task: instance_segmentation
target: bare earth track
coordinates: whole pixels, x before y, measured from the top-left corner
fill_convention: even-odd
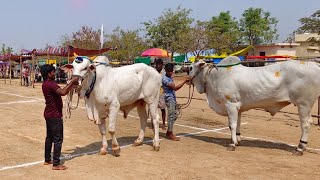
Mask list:
[[[44,103],[40,83],[34,88],[21,87],[16,80],[10,85],[5,85],[1,78],[0,83],[0,115],[1,119],[0,132],[0,179],[42,179],[46,178],[79,179],[87,179],[91,178],[102,179],[222,179],[320,179],[320,127],[315,125],[311,127],[307,152],[301,157],[292,156],[292,152],[300,138],[300,123],[297,115],[285,113],[278,113],[272,120],[268,113],[260,110],[253,110],[243,113],[241,133],[242,137],[241,145],[233,152],[226,151],[226,146],[230,141],[227,117],[217,115],[214,111],[210,110],[205,101],[194,99],[187,109],[182,110],[182,116],[177,120],[174,131],[183,138],[180,142],[169,141],[163,137],[166,131],[160,130],[161,141],[159,153],[152,151],[151,140],[152,132],[148,127],[146,131],[145,145],[136,148],[130,145],[138,135],[140,124],[134,109],[126,120],[119,114],[116,134],[119,142],[122,147],[120,157],[115,157],[110,154],[101,156],[96,153],[100,148],[101,139],[97,126],[87,119],[83,101],[80,99],[80,107],[72,112],[71,119],[65,119],[64,130],[64,141],[62,151],[65,163],[70,168],[66,171],[52,171],[50,166],[42,166],[45,134],[45,123],[43,116]],[[188,97],[188,87],[186,85],[176,93],[178,97]],[[290,105],[281,111],[297,113],[297,107]],[[194,98],[205,99],[204,95],[199,95],[195,89]],[[315,105],[312,114],[317,114],[317,105]],[[179,103],[184,103],[187,99],[179,98]],[[317,119],[313,118],[316,125]]]

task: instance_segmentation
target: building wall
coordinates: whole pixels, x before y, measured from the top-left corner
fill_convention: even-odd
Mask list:
[[[311,38],[315,38],[319,40],[320,39],[320,35],[319,35],[315,33],[306,33],[304,34],[296,34],[295,37],[295,41],[299,43],[300,43],[300,45],[297,49],[297,56],[300,57],[320,57],[320,45],[316,43],[308,41]]]
[[[259,56],[260,54],[260,52],[265,52],[266,57],[267,56],[276,55],[281,55],[296,56],[296,50],[299,44],[295,43],[292,43],[291,45],[288,43],[277,43],[279,44],[265,45],[260,45],[255,47],[254,54],[255,56]],[[281,59],[276,59],[279,60]]]

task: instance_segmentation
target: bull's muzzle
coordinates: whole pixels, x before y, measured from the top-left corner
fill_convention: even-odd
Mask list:
[[[79,75],[72,75],[72,77],[78,77],[79,78],[78,85],[79,86],[83,85],[82,84],[83,78]]]

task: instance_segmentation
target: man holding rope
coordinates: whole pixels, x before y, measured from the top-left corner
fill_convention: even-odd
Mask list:
[[[66,166],[60,165],[60,158],[63,139],[63,121],[62,116],[63,118],[62,112],[63,104],[61,96],[64,96],[69,93],[69,91],[73,90],[73,86],[78,84],[79,77],[72,78],[69,84],[62,89],[55,81],[55,69],[53,65],[46,64],[41,67],[41,74],[43,78],[44,82],[42,85],[42,89],[45,100],[46,106],[44,112],[44,117],[46,121],[46,129],[45,152],[45,160],[44,165],[53,164],[52,170],[66,170],[67,168]],[[53,161],[51,159],[52,142],[54,144]]]
[[[181,84],[175,85],[175,84],[172,77],[174,69],[174,64],[169,63],[165,65],[165,68],[166,74],[162,79],[162,86],[164,90],[165,96],[165,101],[168,111],[168,129],[166,133],[166,137],[171,140],[176,141],[180,141],[180,138],[175,136],[173,133],[173,126],[177,118],[176,109],[177,111],[177,105],[175,91],[179,90],[184,84],[190,80],[189,76],[185,78]]]

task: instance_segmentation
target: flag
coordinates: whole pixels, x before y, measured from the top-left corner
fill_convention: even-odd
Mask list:
[[[104,40],[103,33],[103,23],[101,26],[100,42],[100,46],[101,44],[100,49],[104,48],[103,47]]]

